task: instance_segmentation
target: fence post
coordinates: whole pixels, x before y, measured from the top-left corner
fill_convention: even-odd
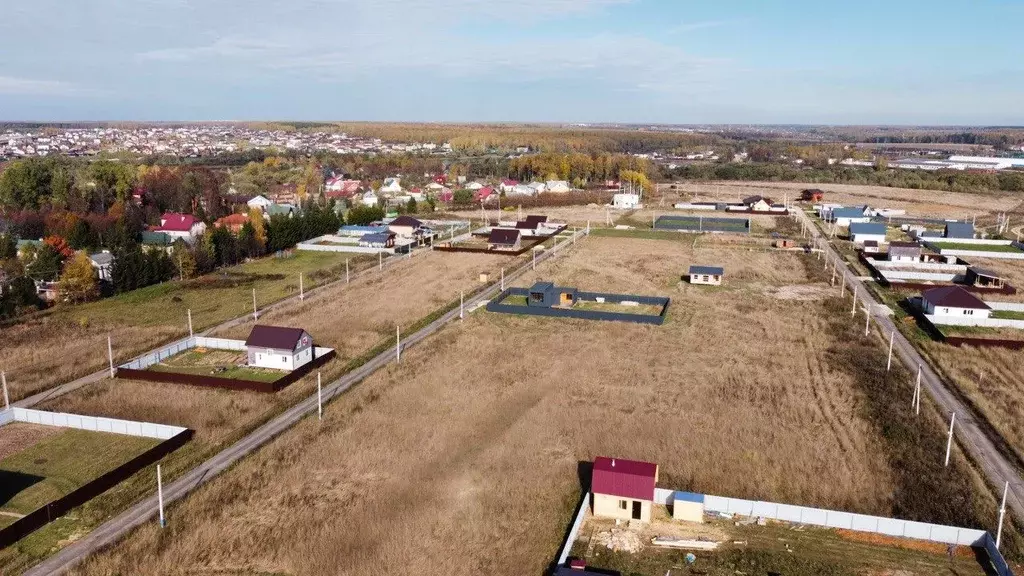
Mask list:
[[[953,438],[956,412],[953,412],[951,418],[949,433],[945,458],[944,466],[948,467],[951,451],[951,449]]]
[[[108,347],[108,355],[110,375],[111,379],[115,377],[114,363],[112,352],[112,344],[111,337],[108,333],[107,341]]]
[[[893,346],[894,342],[895,330],[891,333],[888,352],[887,372],[891,371],[892,358]]]
[[[855,284],[853,294],[853,301],[851,311],[851,317],[855,317],[856,312],[857,296],[857,288],[858,288]]]
[[[2,390],[5,408],[5,410],[10,409],[10,404],[7,383],[6,379],[6,375],[4,371],[0,371],[0,384],[2,384]]]
[[[501,273],[500,288],[503,292],[504,290],[504,268],[501,268]]]
[[[162,484],[161,465],[157,463],[156,476],[157,474],[158,494],[159,520],[160,527],[163,528],[166,526],[162,489]]]
[[[870,327],[869,325],[870,319],[870,314],[869,310],[866,306],[865,309],[866,318],[865,325],[865,336],[868,336]]]
[[[1002,498],[1002,501],[999,512],[999,517],[995,545],[997,550],[1000,548],[1001,536],[1006,509],[1006,502],[1008,490],[1008,480],[1004,485],[1004,490]]]

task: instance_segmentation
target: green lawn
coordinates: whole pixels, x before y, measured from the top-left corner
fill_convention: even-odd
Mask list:
[[[596,237],[604,237],[627,238],[679,241],[692,241],[692,234],[686,234],[678,232],[662,231],[658,231],[649,229],[641,229],[637,230],[602,228],[592,228],[590,234]]]
[[[164,324],[183,324],[187,310],[191,308],[195,329],[201,329],[252,311],[252,289],[256,288],[257,306],[262,307],[288,296],[298,293],[299,273],[304,273],[303,284],[306,289],[345,277],[345,259],[351,258],[351,272],[367,267],[369,259],[376,262],[376,257],[338,253],[296,251],[294,256],[284,258],[268,257],[225,269],[197,278],[184,281],[172,281],[144,288],[99,301],[76,306],[58,306],[53,313],[75,321],[127,323],[136,326],[152,326]]]
[[[929,242],[940,250],[966,250],[992,252],[1007,253],[1021,253],[1022,251],[1012,245],[994,245],[976,244],[952,242]]]
[[[0,476],[10,477],[0,489],[0,511],[23,515],[31,512],[63,496],[158,444],[160,440],[71,429],[66,429],[57,434],[44,438],[30,447],[0,460]],[[15,521],[16,517],[4,514],[0,516],[0,528]],[[12,488],[15,476],[24,480]]]
[[[246,352],[214,349],[198,349],[194,348],[165,359],[159,363],[149,366],[149,370],[160,372],[168,372],[209,376],[232,379],[265,382],[273,382],[286,375],[286,371],[263,368],[257,368],[245,366],[246,358]]]
[[[1024,312],[1013,311],[1005,310],[995,310],[991,313],[990,317],[996,319],[1024,320]]]

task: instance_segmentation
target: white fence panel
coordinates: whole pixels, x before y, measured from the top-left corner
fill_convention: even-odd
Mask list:
[[[928,281],[953,282],[964,277],[954,273],[947,273],[935,272],[935,273],[882,269],[878,271],[885,279],[890,281],[897,280],[915,280]]]
[[[195,347],[200,347],[217,349],[241,351],[245,351],[247,348],[244,340],[204,337],[195,337]]]
[[[7,424],[15,420],[13,410],[6,410],[0,411],[0,426]]]
[[[803,522],[802,517],[803,516],[802,512],[804,508],[800,506],[781,504],[777,504],[777,519],[790,522],[799,523]]]
[[[778,504],[769,502],[759,502],[754,503],[752,516],[764,516],[768,518],[778,518]]]
[[[1024,303],[1000,302],[985,301],[985,303],[994,310],[1024,312]]]
[[[654,495],[654,502],[661,505],[668,505],[672,503],[674,498],[675,491],[660,488],[656,488]]]
[[[574,521],[567,537],[560,552],[557,564],[559,566],[564,565],[567,559],[581,527],[587,511],[590,505],[590,492],[586,492],[577,511]]]
[[[852,529],[854,515],[850,513],[835,511],[828,511],[827,516],[826,527],[845,529]]]
[[[935,315],[924,315],[928,320],[936,325],[967,326],[971,326],[995,328],[1011,328],[1024,329],[1024,320],[971,317],[969,316]]]
[[[882,518],[877,518],[877,531],[880,533],[892,536],[903,536],[905,533],[906,522],[902,520]]]
[[[852,514],[851,525],[851,529],[856,531],[873,532],[878,532],[878,518],[876,517],[857,514]]]
[[[801,521],[803,523],[822,526],[826,526],[827,524],[828,511],[822,509],[810,508],[804,508]]]
[[[73,414],[51,412],[22,408],[12,408],[14,421],[68,428],[114,433],[159,439],[169,439],[187,428],[166,425],[96,417]]]

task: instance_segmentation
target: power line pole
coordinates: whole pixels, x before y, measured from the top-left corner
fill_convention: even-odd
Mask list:
[[[956,413],[954,411],[951,416],[951,420],[950,425],[944,466],[948,467],[950,457],[954,431]]]
[[[1008,491],[1008,480],[1004,485],[1004,490],[1001,505],[999,511],[999,518],[995,545],[997,550],[999,549],[1000,545],[1003,525],[1006,509],[1006,503]]]
[[[10,404],[7,384],[5,371],[0,371],[0,384],[2,384],[2,388],[5,410],[10,409]]]
[[[189,333],[190,337],[194,336],[193,329],[193,324],[192,320],[191,309],[188,309],[187,312],[188,323]]]
[[[111,337],[108,333],[107,341],[108,347],[108,355],[110,375],[111,379],[115,377],[114,361],[113,362],[112,345]]]
[[[317,391],[318,413],[318,420],[322,420],[323,411],[322,406],[322,394],[321,377],[321,373],[322,372],[318,371],[317,376]]]
[[[160,527],[163,528],[166,526],[162,489],[162,482],[161,465],[157,463],[156,476],[157,474],[158,494],[159,522]]]

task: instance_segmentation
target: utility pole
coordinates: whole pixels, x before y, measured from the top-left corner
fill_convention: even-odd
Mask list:
[[[845,297],[845,273],[841,275],[842,284],[841,289],[841,298]]]
[[[156,476],[157,474],[158,494],[159,522],[161,528],[165,528],[166,524],[164,509],[162,489],[162,482],[161,465],[157,463]]]
[[[400,326],[396,324],[396,363],[400,361],[400,353],[401,349],[400,340]]]
[[[893,346],[894,342],[895,330],[891,333],[888,352],[887,372],[891,372],[892,358]]]
[[[299,274],[300,301],[304,301],[304,291],[303,278],[303,274],[301,271]]]
[[[503,292],[505,288],[504,281],[504,268],[501,268],[501,271],[500,288]]]
[[[1008,491],[1008,480],[1004,485],[1004,490],[1001,505],[999,511],[999,518],[995,545],[997,550],[1000,548],[1001,536],[1006,509],[1006,503]]]
[[[322,372],[318,371],[317,376],[317,391],[318,413],[318,420],[322,420],[323,411],[322,406],[322,396],[321,377],[321,373]]]
[[[954,429],[956,412],[953,412],[951,418],[949,433],[945,458],[945,462],[944,466],[948,467],[951,451]]]
[[[870,319],[870,314],[869,309],[865,306],[864,310],[865,312],[866,317],[865,324],[865,336],[868,336],[870,327],[869,325]]]
[[[188,309],[187,312],[188,323],[189,333],[190,337],[194,336],[193,329],[193,324],[192,320],[191,309]]]
[[[857,296],[857,286],[854,286],[853,299],[853,304],[851,310],[851,317],[855,317],[856,312]]]
[[[912,401],[912,407],[915,411],[915,414],[919,414],[920,410],[921,381],[923,367],[919,363],[919,368],[917,374],[917,379],[916,379],[914,395]]]
[[[108,354],[110,375],[111,379],[115,377],[114,361],[113,362],[112,345],[111,337],[108,333],[107,341],[108,347]]]
[[[258,313],[256,299],[256,292],[254,287],[252,290],[253,316],[254,322],[258,321]]]
[[[460,320],[464,320],[464,291],[460,291],[460,312],[459,316]]]
[[[0,384],[2,384],[2,388],[5,410],[10,409],[10,404],[6,376],[5,372],[0,371]]]

